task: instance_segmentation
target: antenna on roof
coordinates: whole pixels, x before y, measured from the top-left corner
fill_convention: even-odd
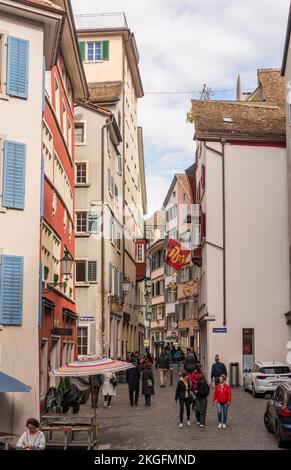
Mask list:
[[[213,95],[214,97],[215,92],[209,87],[208,88],[206,84],[205,83],[201,92],[200,100],[210,100]]]

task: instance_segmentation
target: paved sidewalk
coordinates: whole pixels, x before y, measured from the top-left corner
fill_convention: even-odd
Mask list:
[[[240,389],[233,389],[233,402],[229,409],[229,421],[227,429],[217,429],[216,407],[212,404],[213,388],[210,394],[208,403],[207,420],[205,428],[200,428],[196,423],[194,413],[191,414],[191,427],[187,427],[185,419],[183,429],[178,429],[179,419],[179,405],[174,402],[175,385],[164,388],[160,388],[156,374],[155,396],[152,401],[153,407],[149,408],[144,406],[144,397],[140,396],[139,408],[131,408],[129,404],[127,384],[118,385],[117,396],[113,397],[111,408],[103,408],[103,397],[100,396],[99,405],[97,412],[100,434],[98,440],[98,445],[107,446],[111,449],[131,449],[138,450],[147,449],[160,450],[181,449],[208,450],[252,449],[279,450],[274,436],[269,434],[264,428],[263,419],[266,403],[265,399],[255,399],[249,394]]]

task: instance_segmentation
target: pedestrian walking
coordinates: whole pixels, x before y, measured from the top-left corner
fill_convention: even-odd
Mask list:
[[[208,396],[210,391],[210,388],[208,384],[204,375],[200,375],[197,380],[197,384],[195,392],[196,399],[195,404],[196,417],[197,423],[200,427],[204,427],[206,423],[206,416]]]
[[[166,375],[170,367],[170,362],[165,350],[164,349],[161,353],[161,355],[157,358],[156,363],[156,369],[159,369],[160,381],[160,387],[166,387]]]
[[[152,364],[148,362],[147,364],[146,362],[145,368],[142,373],[142,393],[145,397],[145,405],[150,407],[151,405],[151,396],[155,394],[154,387],[154,378],[152,368]]]
[[[39,430],[40,425],[38,421],[33,418],[29,418],[26,423],[27,431],[24,432],[19,439],[16,445],[16,449],[21,450],[44,450],[46,443],[44,433]]]
[[[113,396],[116,396],[116,392],[117,384],[118,384],[117,379],[115,373],[106,373],[108,374],[104,374],[104,377],[102,389],[102,394],[104,397],[104,407],[106,407],[110,408],[111,406],[111,401]]]
[[[215,389],[214,393],[213,400],[216,404],[217,409],[218,421],[219,423],[218,428],[225,428],[227,423],[228,409],[229,405],[231,402],[231,390],[230,386],[226,382],[226,376],[222,374],[219,378],[219,382]]]
[[[171,354],[171,359],[173,363],[175,361],[174,357],[177,351],[176,346],[175,348],[174,344],[170,352]]]
[[[174,356],[174,360],[177,365],[177,371],[179,376],[183,375],[182,374],[184,365],[183,362],[185,358],[184,352],[181,349],[181,347],[178,347],[176,352]]]
[[[98,404],[99,392],[102,385],[102,374],[98,375],[90,376],[91,396],[91,400],[92,408],[98,408]]]
[[[187,419],[187,425],[189,426],[191,425],[190,420],[190,389],[191,387],[188,372],[184,371],[178,381],[175,395],[175,399],[176,403],[177,403],[179,399],[180,411],[180,421],[179,428],[182,428],[183,424],[184,407],[185,409],[186,407]]]
[[[190,374],[195,370],[197,362],[198,362],[197,356],[193,348],[188,348],[187,351],[185,360],[184,365],[185,370]]]
[[[130,399],[130,406],[133,407],[135,403],[135,406],[138,407],[138,403],[140,386],[140,377],[141,375],[140,368],[136,362],[133,363],[134,367],[126,370],[126,380],[128,384],[129,395]]]
[[[213,365],[212,364],[211,375],[211,382],[213,379],[215,383],[215,387],[219,382],[219,378],[222,374],[226,376],[227,378],[227,370],[225,364],[221,362],[218,354],[216,354],[215,357],[215,361]]]

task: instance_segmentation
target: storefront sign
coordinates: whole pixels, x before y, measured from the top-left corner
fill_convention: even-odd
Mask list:
[[[73,332],[73,330],[72,329],[58,328],[54,328],[51,330],[51,334],[54,336],[72,336]]]
[[[167,254],[166,263],[167,264],[175,269],[175,271],[180,271],[178,270],[182,269],[186,262],[187,258],[190,253],[190,250],[184,248],[178,241],[171,239],[169,239],[167,250]]]
[[[144,346],[145,348],[149,348],[150,344],[150,341],[147,339],[145,339],[144,342]]]
[[[227,333],[227,328],[213,328],[213,333]]]

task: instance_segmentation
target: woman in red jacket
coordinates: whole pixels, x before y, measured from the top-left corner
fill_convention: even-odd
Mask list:
[[[226,426],[227,419],[228,407],[231,401],[231,390],[230,386],[226,382],[226,376],[222,374],[219,378],[219,382],[215,389],[214,393],[213,400],[216,404],[217,408],[218,420],[219,423],[218,428],[225,428]]]

